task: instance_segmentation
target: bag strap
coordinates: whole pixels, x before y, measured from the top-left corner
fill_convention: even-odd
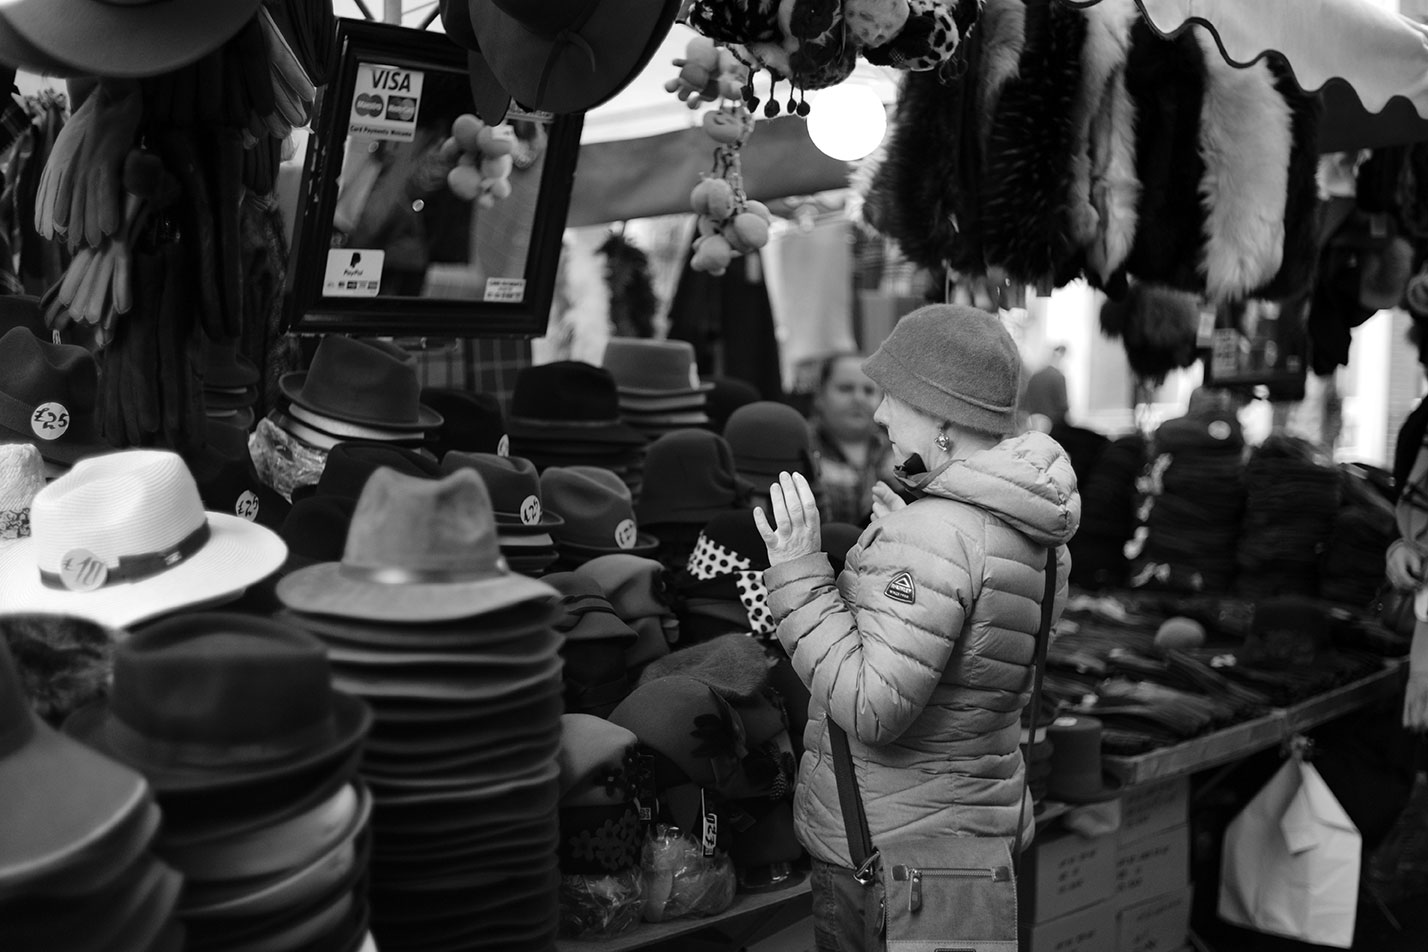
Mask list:
[[[869,885],[874,881],[879,854],[872,842],[863,802],[858,788],[847,733],[829,716],[828,724],[837,790],[851,859],[855,868],[855,879],[863,885]],[[1035,713],[1039,708],[1057,579],[1057,550],[1054,546],[1048,549],[1040,627],[1037,635],[1033,667],[1033,687],[1031,700],[1033,740],[1035,735]],[[1024,770],[1022,789],[1019,796],[1013,862],[1020,853],[1022,830],[1020,809],[1025,797],[1027,778]]]

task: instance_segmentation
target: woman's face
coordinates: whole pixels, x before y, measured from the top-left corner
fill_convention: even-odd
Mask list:
[[[836,360],[828,379],[818,394],[817,409],[823,421],[837,438],[850,440],[867,438],[872,433],[874,425],[874,412],[879,400],[880,392],[876,384],[862,372],[860,358],[851,355]]]
[[[930,467],[934,465],[936,440],[941,431],[941,422],[889,394],[885,393],[874,415],[874,421],[885,430],[892,445],[894,463],[901,464],[914,454],[920,455],[924,463]]]

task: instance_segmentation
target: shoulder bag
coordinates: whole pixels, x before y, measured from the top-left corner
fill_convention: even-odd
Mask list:
[[[869,909],[881,922],[887,952],[1018,952],[1016,860],[1021,848],[1021,804],[1025,798],[1025,772],[1012,847],[1002,836],[890,837],[874,846],[856,780],[847,733],[830,718],[828,723],[839,799],[856,880],[868,890]],[[1057,578],[1056,548],[1048,550],[1042,613],[1033,664],[1032,712],[1038,710]]]

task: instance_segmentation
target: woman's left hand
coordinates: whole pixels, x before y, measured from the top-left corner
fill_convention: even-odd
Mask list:
[[[819,552],[822,548],[819,510],[812,490],[803,475],[784,472],[779,475],[779,482],[770,486],[770,506],[778,528],[771,527],[762,508],[754,508],[754,520],[766,546],[770,565],[774,566]]]

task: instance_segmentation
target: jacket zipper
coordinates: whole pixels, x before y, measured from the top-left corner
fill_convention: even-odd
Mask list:
[[[924,876],[939,877],[982,879],[989,879],[994,882],[1010,882],[1012,878],[1010,867],[1006,866],[967,868],[932,868],[924,869],[903,865],[895,865],[892,870],[894,881],[909,883],[909,913],[917,913],[922,905],[922,880]]]

